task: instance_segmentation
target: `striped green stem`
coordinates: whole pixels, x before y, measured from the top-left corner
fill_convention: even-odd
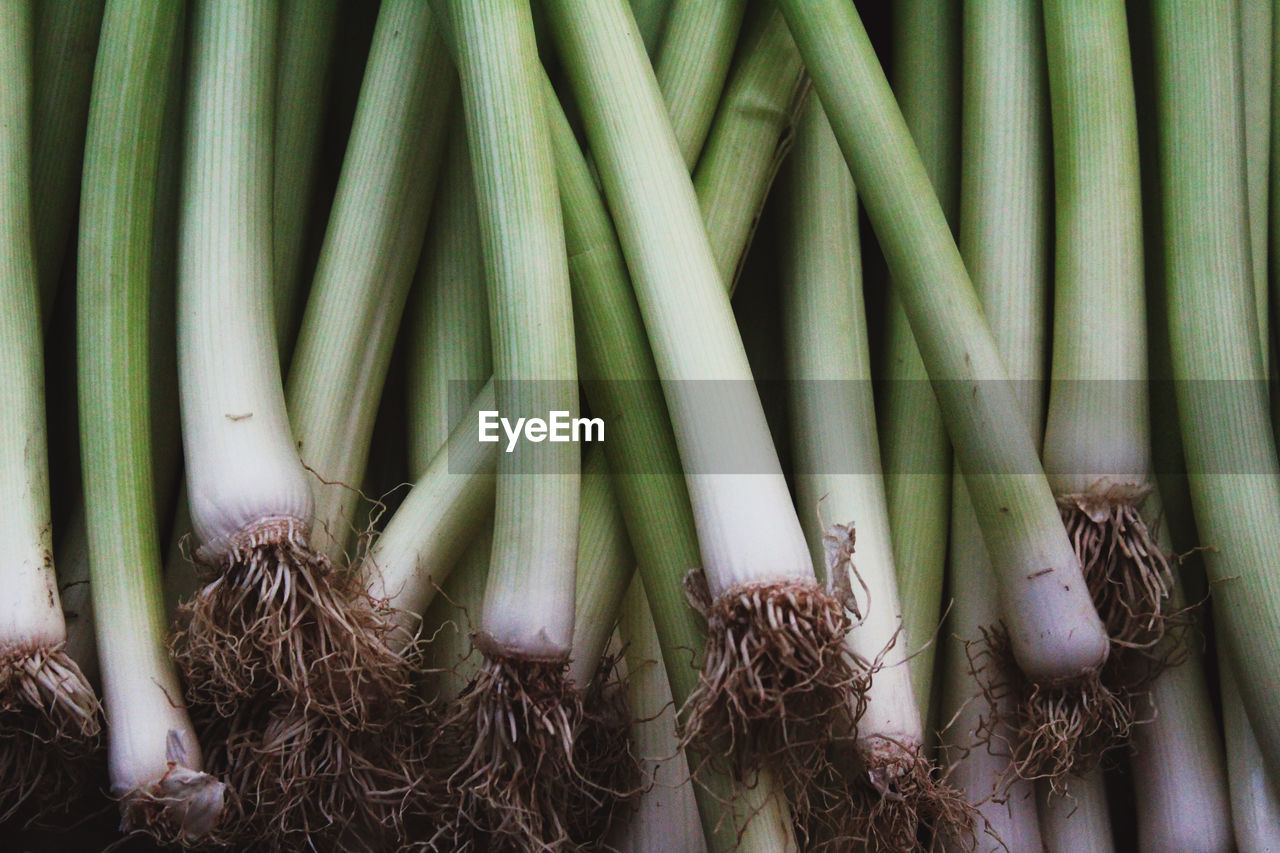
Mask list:
[[[316,501],[310,540],[332,560],[341,558],[352,536],[357,505],[375,419],[402,314],[426,232],[427,219],[441,161],[455,75],[428,4],[414,0],[396,0],[381,7],[343,167],[288,377],[287,402],[290,420],[302,460],[314,475],[311,486]]]
[[[672,0],[663,19],[662,39],[652,63],[657,82],[667,107],[671,125],[687,168],[690,172],[697,162],[719,102],[747,4],[747,0],[726,0],[709,4],[700,0]]]
[[[34,7],[35,25],[34,95],[32,105],[31,175],[32,221],[37,272],[39,276],[41,315],[47,325],[52,316],[54,301],[66,261],[73,251],[73,228],[77,212],[92,80],[105,0],[43,0]]]
[[[1214,598],[1217,635],[1231,664],[1250,677],[1239,680],[1240,693],[1272,777],[1280,775],[1280,712],[1268,686],[1280,680],[1280,580],[1270,568],[1280,548],[1280,531],[1273,522],[1280,512],[1280,466],[1270,428],[1260,349],[1255,335],[1243,333],[1255,327],[1243,165],[1244,146],[1238,121],[1239,67],[1235,61],[1238,20],[1204,3],[1154,3],[1155,53],[1165,234],[1166,292],[1175,388],[1194,509]],[[1178,73],[1185,66],[1199,69],[1196,75]]]
[[[1041,5],[1033,0],[987,0],[965,3],[963,23],[963,170],[960,189],[960,248],[1019,401],[1021,420],[1034,445],[1040,445],[1044,418],[1050,264],[1050,158],[1048,90]],[[1018,700],[1011,690],[991,694],[995,704],[974,700],[991,685],[1016,680],[1012,662],[994,657],[983,647],[984,633],[1001,621],[997,582],[964,477],[957,469],[952,486],[949,571],[953,604],[945,651],[942,718],[952,721],[942,738],[948,746],[949,779],[979,806],[987,834],[977,835],[984,849],[993,849],[992,834],[1013,850],[1041,848],[1033,785],[1010,773],[1010,748],[1018,739],[1012,723]],[[993,748],[974,747],[989,737],[998,745]],[[961,841],[948,838],[948,849],[964,849]]]
[[[1149,653],[1161,639],[1172,571],[1137,510],[1152,486],[1140,179],[1134,85],[1124,2],[1057,0],[1044,5],[1054,138],[1056,234],[1052,377],[1044,447],[1045,466],[1097,607],[1115,646],[1115,655]],[[1131,687],[1132,674],[1116,678],[1120,687]],[[1117,743],[1126,733],[1116,730]]]
[[[97,697],[64,647],[67,636],[53,563],[42,336],[35,248],[32,232],[31,161],[34,35],[30,0],[9,0],[0,5],[0,237],[0,343],[5,353],[0,373],[0,482],[10,498],[0,521],[0,581],[5,589],[0,616],[0,762],[6,769],[0,788],[0,819],[7,819],[25,804],[37,815],[41,809],[62,807],[77,792],[84,770],[75,766],[94,752],[102,726]]]
[[[470,402],[492,372],[489,320],[475,194],[460,103],[449,123],[450,132],[428,233],[407,309],[406,333],[409,337],[406,379],[411,412],[407,422],[410,470],[415,474],[425,471]]]
[[[886,495],[903,611],[902,644],[914,655],[909,663],[912,685],[927,731],[930,727],[934,662],[946,556],[946,533],[951,489],[951,448],[926,371],[895,288],[890,287],[886,295],[884,386],[879,412]],[[893,13],[894,91],[948,221],[954,223],[959,176],[960,31],[958,1],[909,0],[896,5]]]
[[[706,853],[707,844],[702,831],[693,781],[685,754],[680,748],[676,732],[672,692],[662,664],[660,641],[638,576],[626,591],[619,632],[625,653],[627,695],[631,719],[631,740],[642,767],[644,786],[635,808],[625,819],[612,843],[623,853],[659,853],[670,850]]]
[[[1270,312],[1271,295],[1268,277],[1268,250],[1271,135],[1272,131],[1273,3],[1269,0],[1239,0],[1239,32],[1242,90],[1241,96],[1250,237],[1250,251],[1259,335],[1262,347],[1264,371],[1270,372],[1271,331]]]
[[[142,4],[112,1],[105,12],[87,135],[79,253],[78,311],[79,383],[86,516],[94,611],[110,617],[96,619],[106,710],[112,722],[108,753],[112,794],[120,798],[125,830],[143,829],[164,840],[193,843],[216,838],[226,793],[223,785],[201,771],[201,750],[181,699],[182,691],[164,643],[166,622],[160,588],[160,561],[151,455],[148,311],[155,235],[154,210],[164,99],[155,97],[167,84],[180,37],[181,5],[164,2]]]
[[[1236,675],[1229,665],[1221,667],[1220,672],[1231,816],[1237,850],[1246,851],[1266,851],[1280,846],[1280,792],[1267,768],[1260,745],[1241,699]]]
[[[694,185],[717,269],[724,283],[732,289],[769,189],[787,151],[794,116],[808,88],[799,55],[781,14],[771,4],[759,14],[748,16],[738,57],[728,80],[693,177]]]
[[[303,256],[309,223],[314,215],[314,193],[319,166],[330,73],[338,27],[339,0],[284,0],[281,7],[278,55],[273,170],[273,313],[282,362],[287,364],[296,336],[305,294]]]
[[[1169,850],[1228,851],[1233,849],[1227,770],[1222,739],[1210,701],[1199,634],[1194,624],[1166,632],[1158,655],[1182,662],[1160,673],[1140,697],[1135,717],[1149,722],[1132,730],[1130,757],[1140,849],[1146,853]],[[1154,525],[1158,546],[1167,553],[1175,552],[1167,524]],[[1159,521],[1163,507],[1159,492],[1154,490],[1143,511],[1151,519]],[[1173,587],[1170,603],[1175,613],[1187,606],[1180,584]]]
[[[924,732],[908,666],[909,650],[899,637],[902,621],[876,429],[862,282],[855,188],[820,103],[814,98],[803,109],[787,174],[789,180],[782,248],[784,340],[787,358],[797,502],[815,564],[826,564],[828,585],[850,587],[856,623],[844,639],[849,652],[866,666],[871,680],[864,690],[865,708],[857,723],[855,745],[860,773],[848,775],[850,796],[857,805],[839,819],[866,822],[848,831],[880,850],[913,845],[921,823],[943,813],[948,825],[934,828],[950,837],[964,834],[967,814],[962,808],[953,827],[950,814],[933,802],[957,795],[935,784],[932,763],[923,757]]]
[[[1108,640],[1083,583],[1080,566],[1067,536],[999,354],[927,176],[855,9],[837,0],[781,0],[782,7],[826,109],[885,255],[935,391],[996,572],[1001,608],[1015,660],[1031,681],[1042,685],[1093,684],[1108,654]]]

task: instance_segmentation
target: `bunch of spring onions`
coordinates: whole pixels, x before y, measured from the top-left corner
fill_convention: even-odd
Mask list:
[[[0,395],[0,483],[13,487],[1,522],[0,835],[28,849],[99,849],[135,833],[145,849],[627,851],[972,850],[1263,850],[1280,847],[1280,533],[1274,334],[1280,162],[1280,16],[1264,0],[950,0],[877,4],[830,0],[184,0],[0,0]]]

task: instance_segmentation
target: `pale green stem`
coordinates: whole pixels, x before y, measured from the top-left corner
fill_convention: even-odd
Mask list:
[[[1044,446],[1045,468],[1059,497],[1082,497],[1104,503],[1119,502],[1106,497],[1111,488],[1147,486],[1150,478],[1145,296],[1143,286],[1142,222],[1134,90],[1123,0],[1053,0],[1044,4],[1053,123],[1056,230],[1052,378]]]
[[[1226,665],[1220,671],[1231,815],[1237,849],[1244,853],[1263,853],[1280,848],[1280,792],[1267,769],[1262,751],[1241,699],[1235,676],[1228,662],[1220,655],[1219,660]]]
[[[573,348],[574,330],[562,220],[531,13],[523,0],[448,3],[449,20],[461,85],[487,278],[497,410],[503,418],[543,417],[557,410],[577,415],[577,366]],[[488,646],[486,654],[545,660],[565,658],[571,649],[579,498],[580,447],[570,442],[534,444],[524,441],[499,458],[493,553],[479,635]]]
[[[1242,99],[1251,259],[1259,334],[1262,348],[1264,370],[1269,376],[1271,343],[1270,286],[1268,279],[1268,249],[1271,134],[1272,130],[1273,0],[1238,0],[1240,12],[1239,52],[1242,69]]]
[[[418,0],[393,0],[381,7],[341,176],[288,377],[287,398],[290,420],[302,460],[311,471],[315,510],[311,541],[334,561],[344,553],[353,534],[353,523],[377,410],[414,269],[421,253],[456,78],[428,4]]]
[[[1044,416],[1050,255],[1049,228],[1049,105],[1040,4],[1034,0],[970,0],[964,8],[964,87],[962,157],[965,163],[960,192],[960,247],[1020,403],[1022,421],[1035,446],[1040,444]],[[988,830],[1012,850],[1036,850],[1042,846],[1035,808],[1034,786],[1010,773],[1009,747],[1016,735],[1004,724],[994,732],[995,748],[973,747],[982,738],[978,729],[989,712],[978,681],[971,677],[969,655],[981,651],[982,632],[1000,621],[996,582],[964,479],[956,473],[951,504],[950,573],[952,608],[945,642],[943,718],[952,722],[944,733],[951,781],[977,803]],[[1004,662],[983,660],[991,669],[982,677],[998,684],[1011,676]],[[1012,712],[1016,697],[1006,694],[999,699],[998,717]],[[983,850],[999,849],[990,834],[977,835]]]
[[[328,97],[328,79],[332,65],[339,18],[339,0],[283,0],[280,13],[280,28],[276,80],[276,111],[273,190],[273,306],[277,339],[280,344],[282,362],[288,363],[303,305],[304,286],[303,255],[309,223],[315,215],[314,190],[318,173]]]
[[[1042,780],[1036,784],[1040,824],[1045,853],[1075,853],[1086,850],[1096,853],[1114,853],[1115,848],[1102,768],[1094,768],[1082,777],[1072,777],[1055,788],[1051,783]]]
[[[788,149],[793,119],[807,89],[802,63],[783,16],[770,4],[763,14],[750,16],[744,30],[739,60],[734,66],[694,173],[694,184],[719,276],[732,290],[770,187]]]
[[[714,2],[699,0],[672,0],[663,19],[662,38],[652,65],[658,85],[668,109],[671,125],[687,168],[691,171],[697,162],[717,107],[729,68],[748,0],[721,0]]]
[[[31,152],[32,226],[40,288],[41,315],[47,326],[52,316],[54,301],[66,262],[74,251],[73,228],[76,218],[92,79],[105,0],[43,0],[35,5],[35,54]]]
[[[1241,90],[1235,48],[1239,24],[1235,17],[1203,2],[1154,3],[1155,60],[1160,126],[1160,154],[1164,208],[1167,305],[1177,403],[1196,520],[1203,542],[1211,546],[1203,555],[1213,589],[1216,633],[1231,663],[1249,674],[1239,688],[1269,771],[1280,778],[1280,710],[1269,687],[1280,680],[1280,579],[1272,569],[1280,544],[1280,467],[1270,426],[1259,342],[1250,331],[1256,327],[1243,164],[1244,147],[1235,99]],[[1188,66],[1198,70],[1193,76],[1181,72]]]
[[[885,255],[938,400],[991,555],[999,587],[1001,608],[1015,658],[1025,674],[1035,683],[1094,675],[1106,659],[1109,641],[1083,582],[1080,566],[1067,536],[997,348],[926,173],[855,9],[839,0],[781,0],[782,7],[826,109]]]
[[[111,721],[109,758],[112,792],[123,800],[124,829],[149,829],[193,842],[214,833],[224,800],[223,785],[200,772],[201,754],[165,644],[166,622],[160,585],[160,560],[152,470],[148,364],[148,292],[154,272],[154,208],[164,99],[155,96],[167,83],[180,39],[181,6],[169,2],[142,3],[111,1],[105,13],[93,104],[88,124],[79,252],[78,312],[79,380],[85,501],[94,610],[111,618],[96,621],[107,713]]]
[[[920,354],[895,288],[890,287],[886,295],[883,374],[884,390],[878,411],[887,505],[903,613],[903,633],[900,641],[914,656],[909,664],[913,690],[927,730],[934,717],[932,688],[946,556],[946,535],[951,487],[951,447]],[[960,3],[955,0],[910,0],[896,4],[893,16],[894,92],[948,222],[955,222],[959,176],[961,53]]]

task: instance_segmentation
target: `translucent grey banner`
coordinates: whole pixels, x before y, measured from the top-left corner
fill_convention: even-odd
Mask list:
[[[916,456],[896,457],[890,470],[883,451],[890,428],[908,436],[927,427],[918,414],[892,426],[884,421],[893,412],[918,412],[942,399],[955,408],[987,395],[1014,399],[1021,413],[1034,404],[1042,433],[1049,404],[1048,384],[1013,380],[998,389],[988,382],[784,381],[713,381],[654,382],[585,380],[580,383],[531,381],[496,383],[494,400],[477,409],[475,380],[449,383],[449,419],[457,425],[447,450],[451,473],[473,473],[484,448],[496,452],[500,471],[524,473],[565,473],[566,445],[603,448],[615,474],[746,474],[775,472],[779,457],[786,471],[795,474],[942,474],[948,471]],[[1275,451],[1271,437],[1251,443],[1241,425],[1250,413],[1267,412],[1271,388],[1264,382],[1225,380],[1140,382],[1103,380],[1069,382],[1058,386],[1059,402],[1069,400],[1101,447],[1141,421],[1145,409],[1152,438],[1151,473],[1187,474],[1185,459],[1173,453],[1181,428],[1172,413],[1182,411],[1180,420],[1218,438],[1211,458],[1192,456],[1193,467],[1207,474],[1272,474],[1275,470]],[[875,421],[848,426],[851,440],[856,430],[878,430],[881,459],[857,459],[847,453],[820,471],[808,470],[792,451],[793,436],[810,441],[818,425],[804,423],[797,411],[804,400],[838,404],[843,412],[876,410]],[[681,407],[694,429],[701,458],[671,464],[642,446],[639,453],[627,454],[628,436],[656,410],[666,418],[667,404]],[[775,451],[749,439],[763,402]],[[1025,473],[1005,468],[971,473]],[[1201,453],[1194,442],[1186,447],[1188,454]],[[1098,473],[1091,471],[1058,471],[1064,475]],[[1142,471],[1110,471],[1114,474],[1144,475]]]

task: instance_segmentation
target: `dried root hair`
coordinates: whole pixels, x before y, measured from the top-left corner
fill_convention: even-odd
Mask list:
[[[843,745],[810,783],[807,794],[793,803],[793,817],[798,837],[807,840],[806,849],[829,851],[921,851],[933,849],[944,838],[953,849],[976,850],[977,843],[978,812],[961,791],[947,783],[934,763],[922,755],[920,744],[901,743],[884,737],[874,737]]]
[[[592,687],[584,697],[566,680],[567,663],[559,661],[515,660],[485,649],[485,661],[473,681],[443,719],[431,760],[440,768],[437,786],[444,794],[435,803],[438,818],[436,835],[424,845],[434,850],[515,851],[571,851],[600,848],[620,801],[637,792],[636,776],[617,760],[622,753],[634,765],[626,740],[625,719],[614,704],[591,708]]]
[[[246,705],[267,697],[274,705],[283,695],[292,698],[309,716],[322,715],[356,729],[365,729],[388,716],[383,707],[409,689],[411,667],[398,639],[400,624],[385,603],[371,598],[350,572],[333,570],[327,559],[308,548],[302,524],[289,518],[262,523],[244,536],[215,569],[215,577],[191,600],[181,607],[171,649],[185,680],[188,702],[213,707],[220,716],[235,718]]]
[[[1055,784],[1069,774],[1079,775],[1096,767],[1110,751],[1126,744],[1132,726],[1143,721],[1135,719],[1134,694],[1108,677],[1110,667],[1051,684],[1030,683],[1015,663],[1008,635],[1002,625],[983,630],[983,640],[966,644],[971,674],[978,682],[991,710],[979,727],[979,740],[990,750],[998,739],[1006,741],[998,746],[1010,755],[1010,771],[1026,781],[1043,779]]]
[[[101,743],[101,709],[97,698],[78,667],[60,645],[50,648],[10,650],[0,656],[0,781],[0,821],[5,821],[20,811],[31,818],[66,808],[84,786],[85,770]]]
[[[708,637],[699,682],[681,712],[685,721],[681,745],[712,755],[730,755],[737,773],[745,775],[762,766],[784,767],[783,773],[804,773],[802,765],[785,770],[787,764],[806,763],[835,739],[854,731],[868,676],[848,652],[843,641],[851,623],[844,599],[812,583],[793,582],[743,585],[729,589],[712,603],[699,573],[691,573],[685,584],[691,598],[708,619]]]
[[[394,839],[405,836],[404,817],[426,771],[418,728],[426,719],[416,709],[404,703],[394,723],[385,723],[368,731],[346,728],[321,715],[304,713],[289,701],[275,705],[244,709],[237,718],[210,717],[201,733],[210,745],[207,765],[210,771],[223,776],[239,792],[244,813],[236,832],[236,842],[250,849],[289,850],[381,851],[394,848]]]
[[[1171,564],[1137,510],[1148,490],[1114,487],[1104,492],[1059,497],[1060,511],[1075,551],[1079,558],[1094,605],[1102,620],[1113,645],[1129,652],[1152,654],[1165,633],[1169,618],[1173,576]]]
[[[120,797],[121,831],[128,833],[146,833],[162,845],[189,848],[227,847],[234,837],[240,816],[237,801],[229,787],[209,773],[193,770],[186,765],[185,751],[177,734],[171,731],[167,741],[168,770],[161,778],[147,788],[128,791]]]

